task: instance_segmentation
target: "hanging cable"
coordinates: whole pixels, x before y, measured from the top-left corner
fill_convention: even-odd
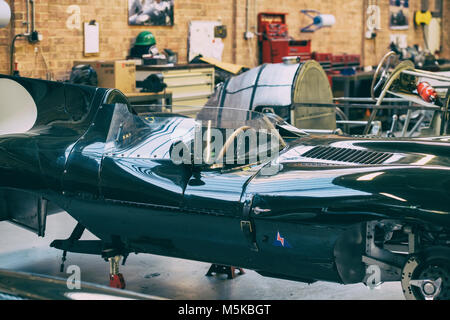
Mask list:
[[[14,68],[15,46],[16,40],[20,38],[24,38],[28,37],[24,34],[17,34],[19,35],[15,35],[13,39],[11,44],[10,55],[10,74],[13,75],[14,73]]]
[[[41,47],[39,46],[36,47],[38,52],[37,51],[36,57],[39,54],[41,57],[45,68],[46,76],[46,80],[52,80],[52,74],[50,70],[46,59],[44,55]]]

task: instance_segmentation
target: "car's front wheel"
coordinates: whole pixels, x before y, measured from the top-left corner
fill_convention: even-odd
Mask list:
[[[430,247],[410,257],[403,268],[402,273],[402,289],[407,300],[450,300],[450,248],[446,247]]]

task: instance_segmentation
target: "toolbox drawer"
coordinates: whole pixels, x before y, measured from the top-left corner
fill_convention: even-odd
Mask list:
[[[136,81],[144,81],[150,74],[159,73],[163,75],[164,81],[167,85],[167,90],[171,91],[173,95],[173,105],[181,108],[195,107],[204,106],[210,97],[214,92],[214,87],[215,71],[213,66],[189,64],[187,65],[179,65],[171,67],[163,66],[138,66],[136,73]],[[174,108],[174,112],[179,109]]]

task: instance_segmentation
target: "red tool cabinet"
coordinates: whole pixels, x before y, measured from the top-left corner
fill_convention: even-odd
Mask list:
[[[260,52],[260,57],[261,63],[281,63],[284,56],[285,57],[299,57],[302,62],[311,59],[311,40],[294,40],[289,36],[288,29],[286,22],[286,13],[260,13],[258,16],[258,28]]]

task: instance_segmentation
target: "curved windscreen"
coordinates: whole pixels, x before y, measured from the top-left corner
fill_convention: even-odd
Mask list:
[[[174,140],[178,141],[182,138],[189,135],[195,125],[195,120],[168,114],[136,115],[131,113],[126,105],[120,104],[116,104],[110,127],[105,151],[108,155],[117,157],[128,158],[170,159],[170,148]]]
[[[139,116],[130,113],[125,105],[116,105],[110,128],[106,150],[107,155],[122,158],[135,158],[161,160],[170,160],[177,164],[187,164],[217,166],[233,166],[268,161],[276,155],[281,149],[285,147],[285,143],[270,120],[261,113],[237,109],[204,107],[199,113],[196,119],[188,118],[177,115],[156,113],[145,116]]]

